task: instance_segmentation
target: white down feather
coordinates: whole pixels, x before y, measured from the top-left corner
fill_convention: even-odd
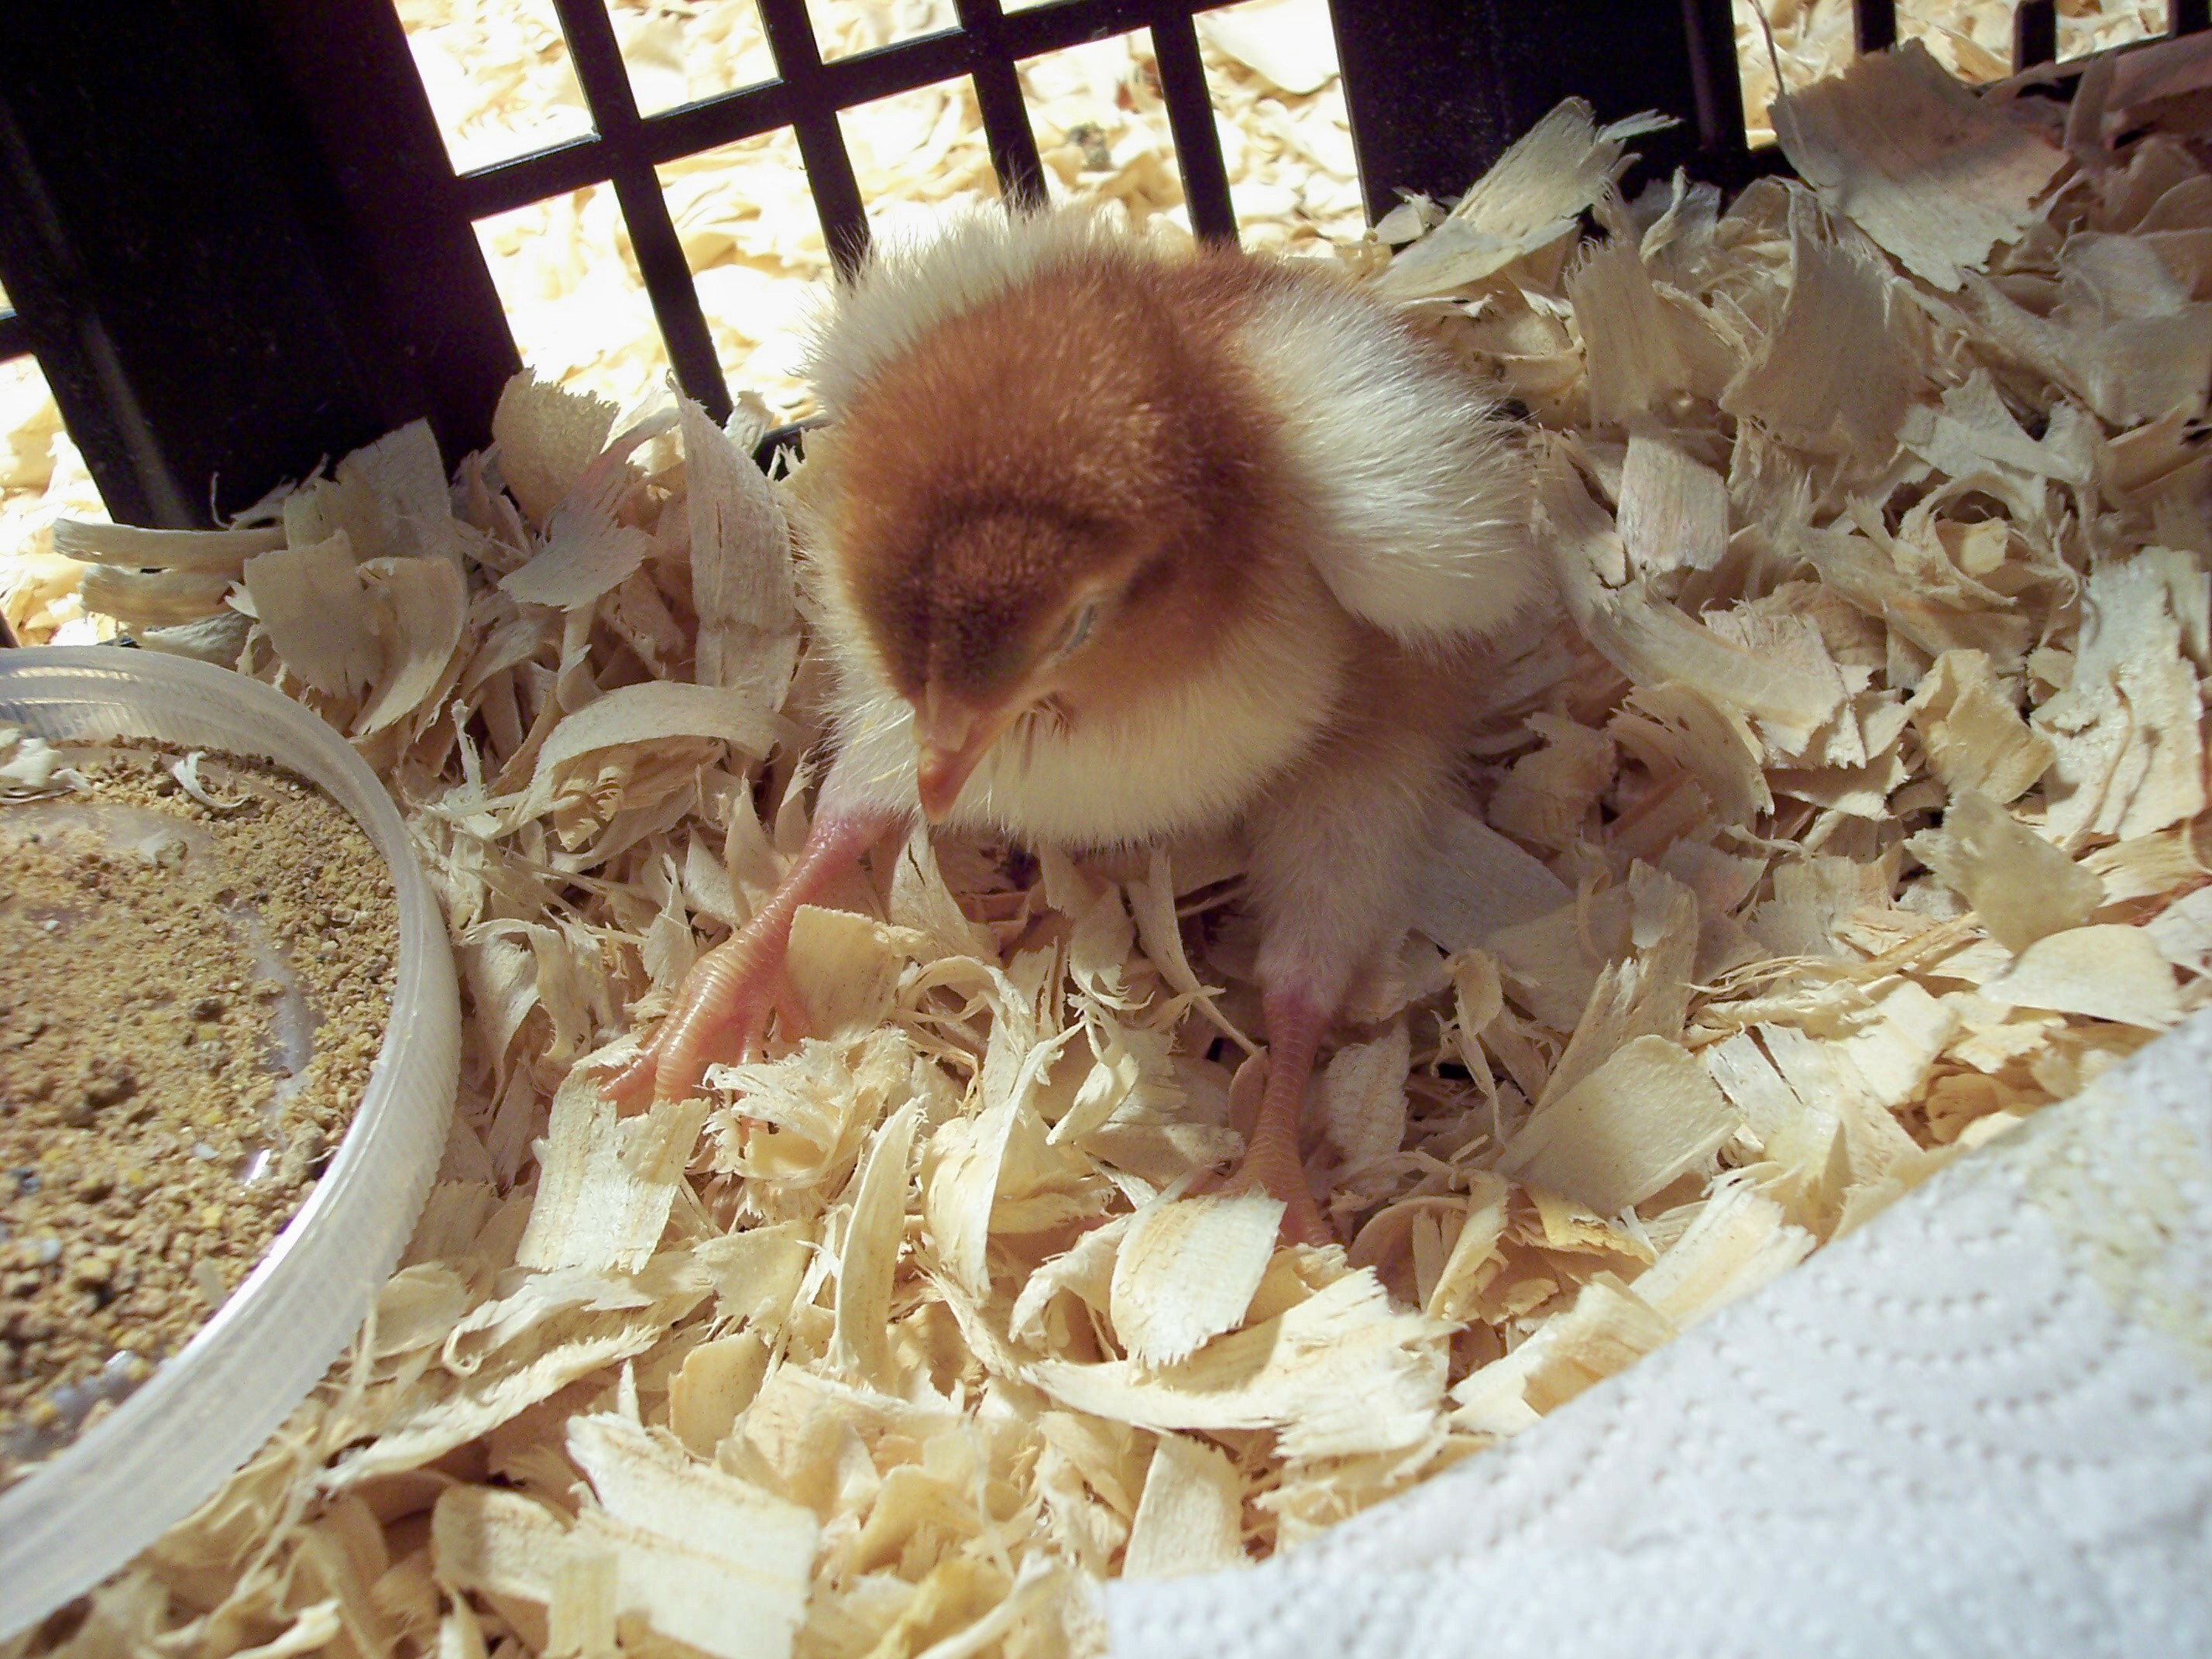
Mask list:
[[[803,371],[830,411],[847,410],[871,380],[934,326],[1013,288],[1033,271],[1050,263],[1078,263],[1089,250],[1121,250],[1145,240],[1102,211],[1080,210],[1010,214],[997,207],[981,206],[953,212],[922,233],[882,239],[859,274],[836,289],[830,312],[812,327],[804,356]]]
[[[1542,562],[1530,556],[1530,496],[1522,467],[1470,376],[1425,354],[1383,309],[1355,291],[1318,282],[1287,285],[1267,297],[1238,337],[1247,361],[1277,404],[1292,463],[1306,485],[1315,526],[1312,558],[1334,595],[1346,609],[1412,646],[1498,629],[1526,605],[1542,583]]]

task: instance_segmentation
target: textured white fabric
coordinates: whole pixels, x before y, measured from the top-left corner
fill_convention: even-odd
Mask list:
[[[2212,1013],[2148,1048],[2091,1090],[1953,1165],[1856,1233],[1547,1418],[1539,1427],[1275,1561],[1248,1571],[1107,1587],[1112,1650],[1130,1659],[1259,1659],[1260,1656],[2140,1656],[2212,1652]]]

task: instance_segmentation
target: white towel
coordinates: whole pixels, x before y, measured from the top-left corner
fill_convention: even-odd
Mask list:
[[[2201,1015],[2078,1096],[1954,1164],[1853,1235],[1500,1446],[1277,1560],[1248,1571],[1110,1584],[1104,1594],[1114,1653],[1132,1659],[1243,1659],[1321,1654],[1406,1659],[1695,1656],[2143,1656],[2212,1653],[2212,1014]]]

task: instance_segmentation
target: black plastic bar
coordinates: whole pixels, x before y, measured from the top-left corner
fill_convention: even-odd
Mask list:
[[[553,147],[486,166],[461,175],[458,180],[464,210],[472,221],[500,214],[609,179],[607,151],[596,137],[568,141]]]
[[[1405,192],[1439,198],[1456,197],[1512,142],[1511,115],[1495,106],[1510,93],[1502,76],[1493,5],[1462,6],[1423,0],[1404,5],[1334,4],[1332,15],[1352,143],[1358,160],[1364,205],[1370,223],[1389,211]]]
[[[288,96],[284,59],[249,8],[212,0],[150,0],[130,7],[14,8],[0,59],[0,277],[110,511],[125,522],[178,526],[202,524],[417,414],[442,417],[441,440],[466,442],[474,388],[459,369],[471,348],[428,324],[441,290],[393,294],[398,272],[442,273],[445,294],[465,304],[470,282],[445,260],[450,236],[430,204],[417,204],[415,241],[395,219],[364,228],[349,210],[360,190],[404,188],[414,110],[395,94],[379,137],[403,140],[374,186],[340,175],[302,107],[325,88],[310,81]],[[391,7],[333,0],[313,8],[317,23],[360,21],[359,58],[379,64],[395,46],[404,75],[415,74]],[[363,251],[380,230],[392,244]]]
[[[662,112],[647,124],[656,151],[663,161],[783,126],[794,126],[811,112],[848,108],[955,78],[971,71],[971,54],[959,31],[948,30],[878,48],[823,64],[817,59],[799,82],[779,81]],[[811,33],[803,44],[807,52],[814,52]]]
[[[256,0],[269,55],[248,73],[258,101],[269,112],[284,111],[310,143],[281,147],[291,167],[291,198],[326,249],[322,263],[346,310],[347,331],[368,367],[375,430],[386,431],[420,415],[428,417],[449,462],[489,442],[491,416],[506,383],[520,366],[502,306],[452,173],[450,160],[399,20],[389,0]]]
[[[1100,40],[1150,26],[1161,14],[1160,0],[1059,0],[1059,3],[1028,8],[1005,16],[1005,36],[1013,54],[1022,58]],[[1176,9],[1193,13],[1227,3],[1229,0],[1199,0]]]
[[[756,0],[781,79],[793,100],[788,124],[793,130],[828,250],[841,272],[855,270],[867,251],[869,234],[865,209],[837,118],[837,79],[824,70],[803,0]]]
[[[20,316],[12,311],[0,313],[0,362],[29,354],[32,349],[28,329]]]
[[[1236,217],[1194,25],[1189,9],[1170,8],[1152,24],[1154,51],[1192,229],[1200,240],[1236,243]]]
[[[2212,27],[2212,0],[2169,0],[2169,32],[2176,36],[2203,31]]]
[[[1002,197],[1011,204],[1037,206],[1046,202],[1046,191],[1041,159],[1029,119],[1015,63],[1006,49],[1001,31],[1003,18],[999,0],[955,0],[963,40],[968,45],[973,84]]]
[[[155,441],[117,363],[112,337],[91,300],[63,205],[44,176],[15,115],[8,87],[0,83],[0,273],[16,309],[10,319],[29,340],[73,437],[84,453],[112,514],[127,522],[188,526],[194,522],[185,495]]]
[[[645,153],[659,164],[799,122],[825,106],[843,109],[969,74],[973,75],[1002,184],[1022,169],[1018,147],[1027,121],[1016,129],[1003,111],[1004,135],[991,131],[993,92],[985,85],[985,65],[1004,60],[1013,76],[1019,60],[1150,27],[1162,13],[1157,0],[1065,0],[1061,4],[997,15],[994,46],[969,40],[965,30],[943,31],[824,64],[816,58],[798,76],[728,92],[642,118]],[[461,179],[469,213],[475,218],[505,211],[611,178],[610,155],[599,138],[583,137],[471,171]],[[794,60],[814,51],[811,32],[790,49]],[[1209,9],[1229,0],[1206,0],[1205,4],[1172,6],[1176,13]],[[800,27],[807,22],[802,4],[783,28]],[[771,45],[783,35],[771,24]]]
[[[1692,166],[1704,177],[1732,187],[1773,165],[1746,148],[1728,9],[1708,0],[1680,0],[1662,9],[1645,0],[1399,0],[1392,4],[1338,4],[1334,15],[1344,88],[1366,210],[1372,220],[1390,210],[1403,191],[1455,198],[1561,100],[1584,99],[1601,122],[1655,110],[1682,125],[1637,141],[1644,176],[1662,176],[1677,165]]]
[[[732,404],[691,275],[659,184],[628,73],[604,0],[553,0],[579,79],[592,115],[638,265],[678,381],[718,422],[726,419]]]
[[[2013,16],[2012,68],[2014,74],[2057,61],[2057,21],[2056,0],[2017,0]]]
[[[1853,0],[1855,46],[1860,54],[1871,54],[1893,47],[1899,40],[1894,0]]]
[[[1699,155],[1733,163],[1747,155],[1745,113],[1730,0],[1681,0],[1681,15]]]

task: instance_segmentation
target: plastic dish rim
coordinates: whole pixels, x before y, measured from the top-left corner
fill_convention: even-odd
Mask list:
[[[314,777],[363,830],[392,870],[401,926],[390,1019],[353,1122],[318,1186],[255,1269],[191,1340],[106,1419],[0,1497],[0,1640],[5,1640],[100,1582],[198,1506],[257,1452],[346,1348],[406,1243],[441,1158],[459,1076],[459,993],[440,905],[416,860],[403,819],[383,787],[340,734],[303,706],[248,677],[191,659],[104,646],[0,651],[0,722],[40,730],[40,713],[76,705],[101,717],[64,735],[144,737],[260,755]],[[368,1254],[342,1255],[343,1238],[318,1253],[358,1268],[322,1298],[283,1280],[288,1269],[324,1234],[325,1217],[348,1212],[365,1197],[391,1219]],[[252,1364],[240,1334],[276,1336],[282,1315],[324,1304],[313,1340],[295,1344],[265,1394],[243,1409],[236,1399],[194,1401],[195,1385],[221,1384]],[[160,716],[132,726],[125,712],[167,695],[181,721],[260,720],[295,746],[290,754],[241,735],[197,743],[161,731]],[[215,1447],[198,1457],[140,1439],[143,1431],[182,1432],[213,1417]],[[179,1462],[197,1463],[187,1481],[149,1489],[138,1477],[169,1471]],[[386,1168],[412,1146],[415,1156],[404,1171]],[[124,695],[99,696],[101,683]],[[427,1085],[409,1094],[418,1072]]]

